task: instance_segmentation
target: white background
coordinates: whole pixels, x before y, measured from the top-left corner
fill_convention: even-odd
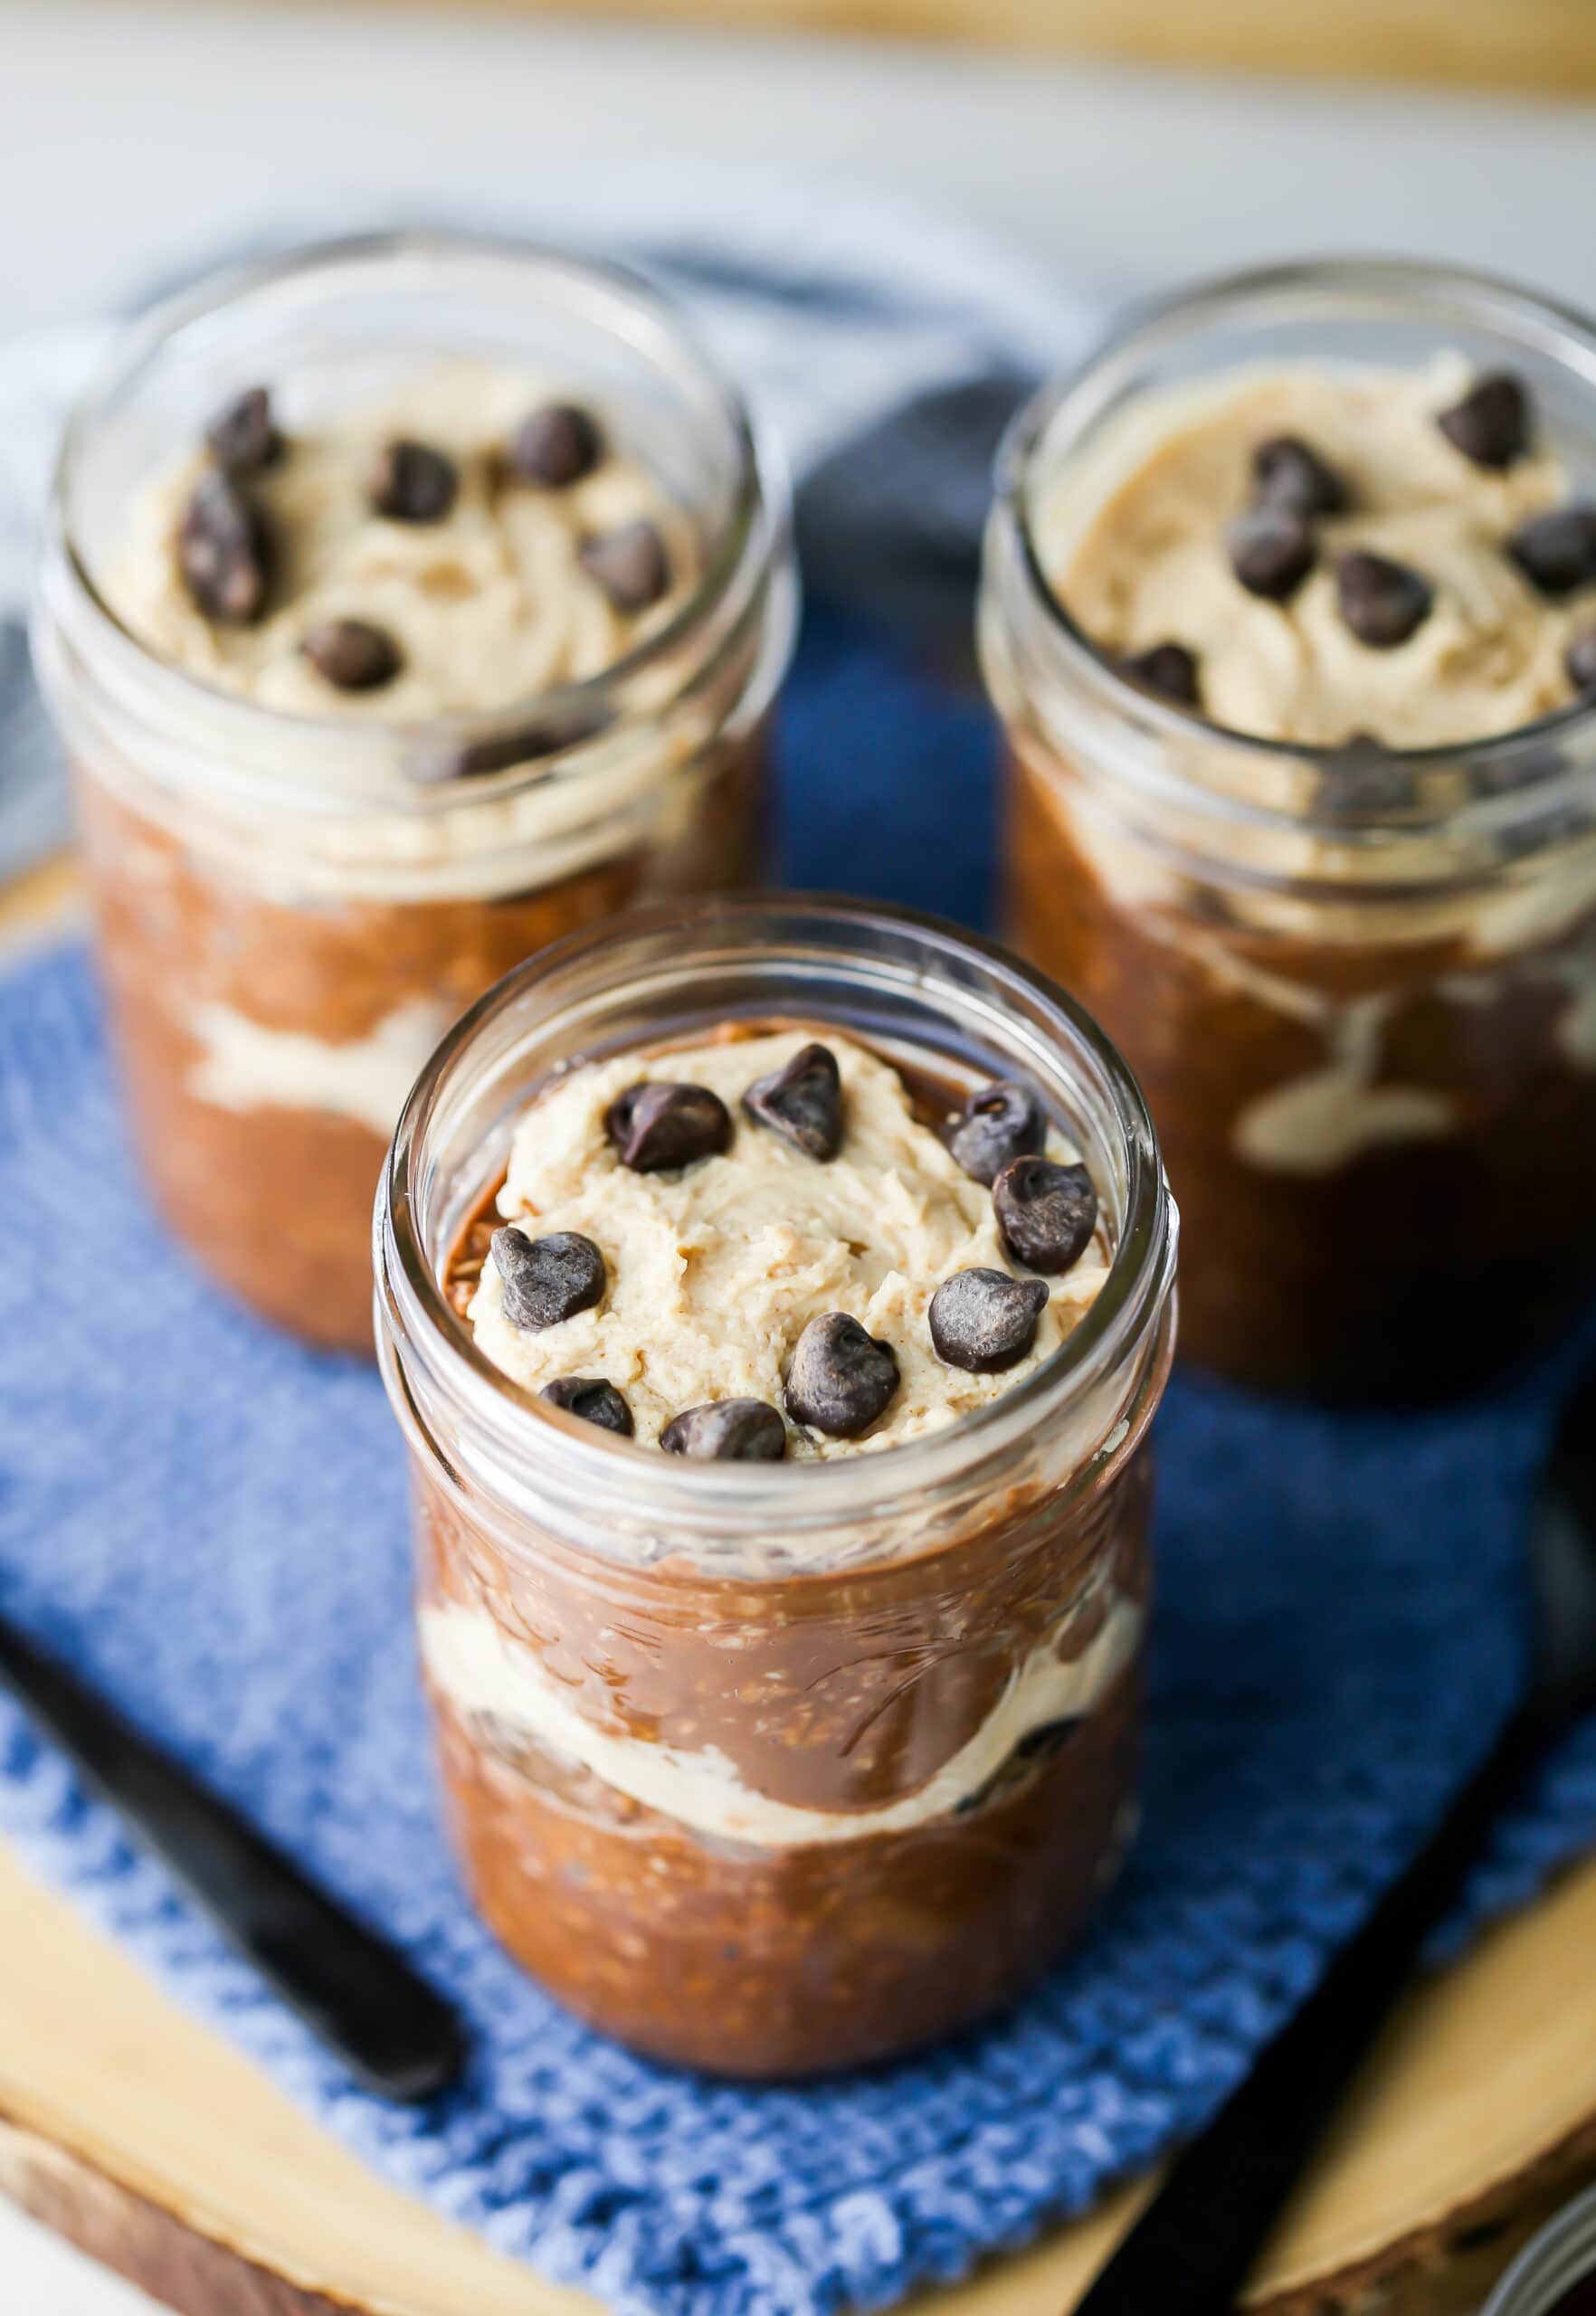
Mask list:
[[[1565,296],[1596,303],[1596,113],[1515,100],[1230,81],[925,48],[665,33],[604,25],[286,7],[78,5],[78,0],[0,0],[0,336],[80,318],[137,290],[194,252],[279,217],[391,197],[407,210],[512,205],[518,189],[554,171],[582,178],[660,162],[772,167],[891,181],[966,210],[1056,264],[1060,282],[1123,288],[1266,258],[1350,249],[1424,254],[1502,270]],[[5,2316],[126,2316],[151,2306],[0,2207],[0,2309]]]

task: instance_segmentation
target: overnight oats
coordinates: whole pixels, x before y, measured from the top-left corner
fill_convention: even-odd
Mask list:
[[[67,432],[40,588],[35,657],[70,755],[114,1032],[143,1163],[171,1226],[218,1277],[263,1313],[318,1341],[370,1348],[370,1199],[404,1096],[442,1031],[487,986],[548,941],[638,901],[747,884],[759,869],[763,727],[791,647],[795,603],[784,483],[753,438],[744,406],[667,308],[630,280],[516,244],[426,235],[326,245],[214,280],[141,322],[80,404]]]
[[[989,536],[980,627],[984,667],[1011,741],[1011,927],[1021,948],[1078,992],[1125,1049],[1147,1091],[1184,1221],[1183,1347],[1238,1379],[1335,1397],[1414,1397],[1468,1385],[1534,1343],[1576,1306],[1596,1274],[1596,337],[1588,324],[1506,287],[1419,268],[1375,264],[1301,268],[1213,286],[1147,314],[1076,378],[1044,393],[1011,435]]]
[[[774,901],[651,911],[558,945],[480,1002],[447,1040],[406,1106],[377,1208],[379,1355],[413,1456],[422,1650],[459,1846],[480,1910],[510,1951],[565,2004],[642,2052],[725,2074],[774,2078],[844,2067],[918,2045],[1002,2004],[1046,1966],[1112,1875],[1132,1828],[1147,1570],[1148,1429],[1171,1356],[1175,1223],[1135,1083],[1090,1020],[1041,977],[933,922],[839,904]]]

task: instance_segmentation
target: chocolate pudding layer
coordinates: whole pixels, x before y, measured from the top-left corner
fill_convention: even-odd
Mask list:
[[[1529,1350],[1576,1308],[1596,1275],[1596,509],[1577,479],[1596,461],[1596,403],[1527,350],[1445,351],[1471,285],[1440,280],[1431,349],[1420,354],[1425,293],[1402,269],[1323,268],[1324,353],[1301,354],[1306,274],[1198,294],[1189,307],[1192,377],[1176,375],[1183,312],[1171,308],[1038,411],[1021,431],[989,538],[983,655],[1011,737],[1010,909],[1020,945],[1082,996],[1125,1047],[1147,1088],[1188,1231],[1182,1343],[1194,1357],[1249,1382],[1346,1400],[1424,1397],[1468,1386]],[[1343,299],[1363,332],[1382,295],[1402,317],[1404,364],[1344,359],[1333,319]],[[1210,337],[1249,357],[1225,366],[1209,355]]]
[[[737,2076],[824,2073],[919,2045],[1017,1993],[1073,1933],[1130,1833],[1147,1589],[1148,1424],[1169,1359],[1166,1255],[1129,1227],[1125,1182],[1088,1120],[1053,1106],[1050,1089],[830,1015],[768,1015],[750,1008],[544,1066],[528,1105],[446,1198],[456,1222],[436,1256],[435,1342],[412,1327],[399,1272],[386,1255],[388,1381],[414,1450],[422,1647],[460,1846],[480,1905],[510,1951],[578,2012],[650,2055]],[[440,1400],[467,1345],[518,1443],[500,1477],[472,1419],[456,1434]],[[1078,1397],[1070,1372],[1095,1367],[1129,1267],[1152,1262],[1160,1280],[1121,1364]],[[470,1108],[470,1043],[448,1063]]]
[[[370,1198],[404,1095],[445,1028],[493,981],[545,943],[637,901],[749,883],[761,866],[763,723],[792,640],[793,593],[782,489],[768,489],[736,399],[647,292],[543,254],[446,236],[330,245],[204,288],[139,327],[71,427],[35,635],[40,670],[72,757],[104,973],[143,1164],[171,1227],[227,1286],[268,1315],[319,1343],[370,1348]]]

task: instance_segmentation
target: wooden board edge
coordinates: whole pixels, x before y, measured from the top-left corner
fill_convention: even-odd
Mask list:
[[[377,2316],[379,2312],[301,2287],[195,2226],[183,2216],[118,2180],[84,2159],[0,2112],[0,2192],[29,2216],[180,2316]]]

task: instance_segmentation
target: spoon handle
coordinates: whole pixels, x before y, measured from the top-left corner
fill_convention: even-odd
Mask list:
[[[1208,2125],[1177,2155],[1163,2183],[1073,2312],[1073,2316],[1230,2316],[1246,2279],[1353,2075],[1408,1979],[1426,1940],[1452,1906],[1489,1830],[1546,1744],[1544,1725],[1523,1709],[1509,1721],[1492,1751],[1455,1799],[1428,1842],[1335,1959],[1318,1986],[1265,2047],[1251,2071]]]
[[[138,1733],[107,1704],[8,1626],[0,1621],[0,1679],[146,1847],[154,1852],[233,1946],[366,2086],[389,2098],[410,2101],[432,2096],[453,2079],[463,2061],[466,2045],[459,2019],[399,1953],[342,1909],[244,1820]]]

